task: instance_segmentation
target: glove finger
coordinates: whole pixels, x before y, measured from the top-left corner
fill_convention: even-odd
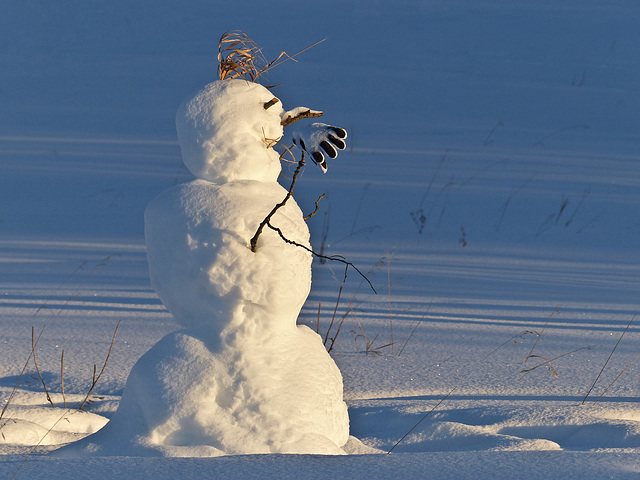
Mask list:
[[[330,126],[326,127],[331,130],[335,133],[338,138],[343,139],[347,138],[347,132],[345,129],[338,127]]]
[[[346,143],[342,140],[338,138],[333,135],[329,134],[327,138],[332,144],[340,150],[344,150],[346,147]]]
[[[320,146],[327,154],[332,159],[337,157],[337,152],[333,145],[324,139],[321,143],[320,141]]]
[[[317,151],[313,151],[311,155],[314,162],[322,168],[323,172],[327,172],[327,165],[324,156],[321,152]]]

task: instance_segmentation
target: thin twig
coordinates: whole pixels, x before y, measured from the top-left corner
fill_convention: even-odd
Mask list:
[[[403,345],[401,349],[397,355],[399,357],[402,353],[407,345],[409,341],[412,337],[414,333],[419,325],[421,321],[417,321],[409,336]]]
[[[46,397],[50,404],[55,408],[55,406],[51,398],[45,382],[38,366],[37,361],[35,347],[35,336],[34,331],[36,330],[32,326],[32,354],[36,370],[43,385],[45,391]],[[44,326],[43,329],[44,331]]]
[[[319,208],[319,202],[327,195],[324,193],[316,200],[315,204],[315,208],[314,211],[303,218],[305,221],[309,219],[315,215],[318,212]]]
[[[637,316],[635,314],[629,323],[622,333],[616,344],[610,354],[596,378],[595,380],[582,402],[581,405],[584,405],[588,397],[595,386],[600,377],[614,353],[622,339],[624,335],[631,325]]]
[[[119,321],[115,329],[108,353],[106,357],[102,368],[99,374],[96,377],[96,370],[97,368],[95,364],[94,365],[93,381],[91,386],[84,399],[80,404],[77,409],[81,410],[87,401],[94,388],[98,382],[105,369],[114,345],[116,337],[121,321]]]
[[[301,159],[298,163],[298,165],[293,175],[292,182],[290,187],[284,199],[280,203],[276,204],[266,217],[263,220],[259,225],[254,235],[250,241],[251,251],[255,253],[257,248],[257,242],[264,228],[269,222],[273,215],[282,207],[283,207],[292,195],[294,187],[297,181],[297,177],[305,163],[305,152],[302,151]]]
[[[310,248],[297,242],[287,239],[279,228],[274,226],[267,222],[266,225],[270,228],[278,233],[282,240],[289,244],[300,247],[304,249],[313,255],[319,258],[323,258],[327,260],[339,262],[351,267],[360,275],[362,276],[364,280],[368,283],[373,292],[377,294],[376,290],[373,286],[371,282],[362,271],[359,270],[353,263],[348,261],[343,257],[339,255],[328,256],[317,253]]]
[[[412,431],[416,428],[434,411],[455,391],[457,387],[455,387],[445,396],[429,411],[401,438],[399,439],[387,453],[389,455]]]
[[[343,257],[338,255],[328,256],[317,253],[310,248],[293,240],[289,240],[279,228],[272,225],[270,221],[277,211],[284,206],[291,197],[299,174],[305,163],[305,152],[302,151],[300,160],[293,175],[291,184],[287,193],[282,201],[275,205],[259,225],[254,235],[250,241],[250,245],[251,251],[255,253],[257,249],[257,242],[265,226],[267,226],[278,233],[282,240],[287,243],[304,249],[313,255],[319,258],[333,261],[337,261],[353,268],[366,280],[372,290],[377,293],[371,282],[353,263],[349,262]]]

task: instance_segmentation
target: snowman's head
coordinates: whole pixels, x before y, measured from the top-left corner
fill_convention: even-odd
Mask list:
[[[239,180],[276,181],[281,169],[279,154],[271,147],[283,134],[281,119],[283,112],[282,104],[274,100],[273,94],[260,84],[240,79],[226,79],[212,82],[185,100],[179,108],[176,117],[176,125],[184,163],[196,177],[218,184]]]

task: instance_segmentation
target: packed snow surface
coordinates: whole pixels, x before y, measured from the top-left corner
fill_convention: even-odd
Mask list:
[[[636,479],[640,473],[638,323],[640,283],[640,173],[637,153],[640,142],[640,7],[636,1],[570,0],[491,0],[368,2],[189,2],[114,2],[19,2],[0,17],[0,399],[7,407],[0,421],[0,478],[41,479],[307,478],[578,479]],[[326,193],[309,225],[311,245],[328,255],[340,254],[356,264],[378,289],[376,296],[351,268],[336,309],[345,266],[314,260],[312,289],[296,322],[319,332],[328,349],[345,314],[330,354],[341,370],[353,439],[342,448],[350,455],[229,455],[210,458],[167,458],[162,450],[140,446],[138,456],[63,458],[48,453],[94,432],[115,417],[134,365],[165,336],[166,354],[213,352],[196,327],[177,323],[151,286],[144,234],[144,210],[155,197],[174,186],[200,183],[182,162],[174,115],[184,98],[216,79],[217,35],[235,27],[248,32],[270,60],[284,50],[290,54],[327,37],[326,41],[270,71],[264,85],[287,109],[303,104],[324,110],[323,120],[347,128],[351,142],[324,174],[311,164],[299,179],[294,195],[304,215],[313,211],[319,194]],[[75,412],[90,387],[94,364],[101,369],[117,322],[122,321],[106,370],[93,391],[88,414]],[[46,324],[36,348],[39,367],[56,408],[50,406],[32,360],[20,376],[31,350],[31,326],[37,335]],[[174,436],[169,449],[196,454],[192,439]],[[292,169],[285,163],[278,183],[289,186]],[[263,155],[272,134],[258,134]],[[193,431],[207,437],[201,419]],[[64,398],[60,375],[64,348]],[[201,147],[199,165],[209,169]],[[188,391],[189,402],[205,396]]]

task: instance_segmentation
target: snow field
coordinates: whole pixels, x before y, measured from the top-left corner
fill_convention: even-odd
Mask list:
[[[120,457],[75,460],[39,455],[55,447],[43,444],[28,460],[15,478],[209,478],[213,472],[231,478],[368,478],[373,476],[419,478],[636,478],[640,469],[637,459],[637,365],[633,363],[594,407],[593,403],[638,352],[637,327],[632,323],[584,407],[580,404],[630,320],[638,311],[638,121],[638,6],[633,2],[488,1],[480,2],[324,3],[322,7],[289,3],[226,5],[195,2],[189,11],[164,1],[149,9],[126,2],[97,6],[26,4],[1,17],[0,120],[0,253],[1,397],[6,399],[29,353],[31,326],[46,327],[38,348],[39,360],[58,404],[60,349],[65,348],[67,396],[74,399],[85,394],[94,362],[101,365],[117,321],[122,320],[116,344],[91,413],[107,419],[114,414],[132,365],[159,339],[178,328],[150,289],[143,240],[143,209],[160,191],[193,178],[181,163],[173,119],[176,108],[190,91],[213,80],[217,35],[231,28],[243,28],[270,53],[295,50],[327,36],[327,41],[273,74],[274,93],[289,104],[322,108],[349,129],[350,149],[329,165],[329,174],[307,168],[295,195],[305,214],[322,191],[328,193],[320,212],[309,222],[312,245],[320,248],[326,223],[325,252],[343,254],[370,275],[380,294],[373,300],[362,286],[331,353],[343,375],[353,435],[384,452],[455,387],[454,392],[389,455],[303,456],[289,455],[228,456],[213,459]],[[17,412],[37,411],[21,442],[2,445],[1,478],[10,478],[31,449],[34,437],[63,413],[48,406],[31,367],[13,406]],[[299,321],[315,330],[318,301],[322,301],[320,334],[328,328],[343,268],[314,265],[312,292]],[[404,341],[421,321],[402,354],[365,355],[363,339],[354,340],[358,318],[368,336],[389,341],[389,284],[395,338]],[[521,372],[539,333],[554,308],[558,308],[532,352],[553,360],[557,379],[543,365],[525,376]],[[338,315],[343,313],[361,279],[351,270]],[[324,17],[333,5],[341,13],[328,22],[308,21]],[[382,259],[391,253],[390,282]],[[60,426],[58,440],[76,435]]]

